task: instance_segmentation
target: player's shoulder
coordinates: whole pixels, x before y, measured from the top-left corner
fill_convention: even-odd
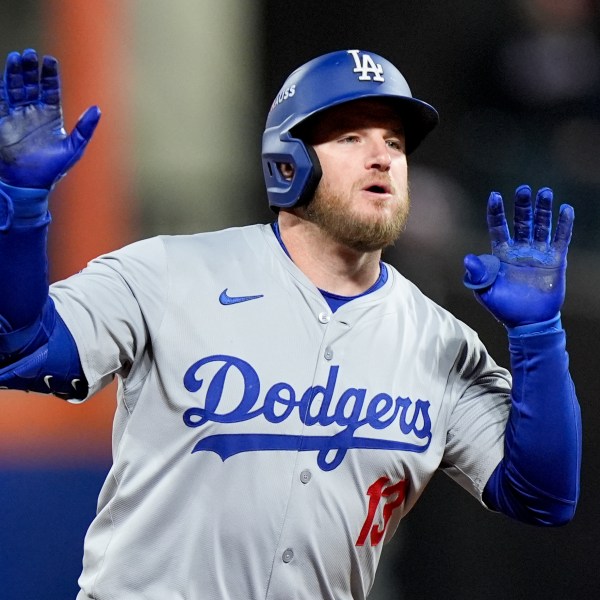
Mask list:
[[[193,234],[181,235],[162,235],[157,238],[163,245],[168,253],[209,252],[211,256],[236,254],[245,251],[249,248],[255,248],[264,243],[264,238],[270,229],[270,225],[258,224],[249,225]]]
[[[234,227],[213,231],[190,234],[158,235],[135,241],[116,250],[97,257],[92,263],[98,262],[107,263],[149,263],[158,266],[162,263],[174,260],[189,260],[203,256],[210,256],[214,261],[215,257],[241,253],[251,247],[255,248],[261,245],[263,239],[270,229],[268,225],[257,224],[240,227]]]

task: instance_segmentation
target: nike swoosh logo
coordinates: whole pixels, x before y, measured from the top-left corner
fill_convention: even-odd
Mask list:
[[[232,296],[228,295],[226,287],[221,293],[219,297],[219,302],[223,305],[230,305],[249,301],[264,297],[264,295],[242,296]]]

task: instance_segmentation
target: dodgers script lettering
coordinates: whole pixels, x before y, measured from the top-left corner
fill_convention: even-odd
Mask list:
[[[287,382],[277,382],[261,394],[261,378],[249,363],[237,357],[225,355],[215,355],[201,359],[190,366],[183,378],[184,387],[191,393],[203,392],[204,398],[203,406],[192,407],[184,412],[183,421],[189,427],[200,427],[207,423],[233,424],[256,419],[265,419],[268,423],[279,424],[291,418],[298,418],[302,423],[318,432],[320,428],[337,425],[339,431],[332,435],[253,434],[232,432],[202,437],[192,451],[214,451],[224,460],[240,452],[278,450],[299,451],[318,451],[317,462],[321,470],[330,471],[340,465],[349,449],[375,449],[423,452],[429,447],[432,435],[428,401],[411,399],[380,392],[371,395],[365,388],[336,389],[340,366],[330,366],[326,385],[311,386],[300,393]],[[391,439],[356,435],[369,429],[390,432]]]

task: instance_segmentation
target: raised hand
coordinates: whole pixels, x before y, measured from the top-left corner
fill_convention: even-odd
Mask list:
[[[570,205],[564,204],[560,207],[556,230],[553,239],[551,235],[553,191],[547,187],[538,190],[533,207],[531,189],[527,186],[520,186],[515,193],[514,226],[514,237],[511,237],[506,219],[502,197],[498,192],[492,192],[488,201],[488,226],[493,254],[478,256],[470,254],[465,257],[464,263],[466,271],[464,282],[466,286],[474,290],[477,299],[500,321],[509,327],[545,322],[555,318],[561,309],[565,297],[567,253],[572,233],[574,211]]]
[[[0,85],[0,182],[14,187],[50,189],[56,181],[66,173],[81,156],[95,129],[100,117],[99,107],[92,106],[84,113],[70,135],[65,132],[61,104],[61,91],[57,60],[45,55],[40,69],[37,53],[32,49],[27,49],[21,54],[13,52],[8,55],[4,75]]]

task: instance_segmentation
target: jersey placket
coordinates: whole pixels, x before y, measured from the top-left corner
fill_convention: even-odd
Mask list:
[[[320,424],[323,416],[330,414],[323,390],[332,375],[332,369],[337,370],[334,360],[336,343],[343,334],[349,330],[349,325],[339,320],[326,308],[321,305],[314,313],[315,321],[322,330],[322,338],[317,354],[312,385],[313,393],[303,416],[302,439],[297,453],[290,491],[278,546],[274,556],[272,572],[266,597],[267,600],[286,600],[289,595],[289,590],[297,588],[299,580],[309,575],[304,567],[311,562],[306,555],[310,548],[311,553],[318,552],[309,541],[315,538],[314,531],[315,524],[311,519],[311,508],[316,500],[310,498],[319,494],[318,489],[320,478],[328,476],[319,466],[318,462],[321,452],[317,449],[312,449],[311,437],[333,435],[333,431],[327,432]],[[306,599],[315,597],[306,586]],[[327,459],[323,452],[323,459]]]

